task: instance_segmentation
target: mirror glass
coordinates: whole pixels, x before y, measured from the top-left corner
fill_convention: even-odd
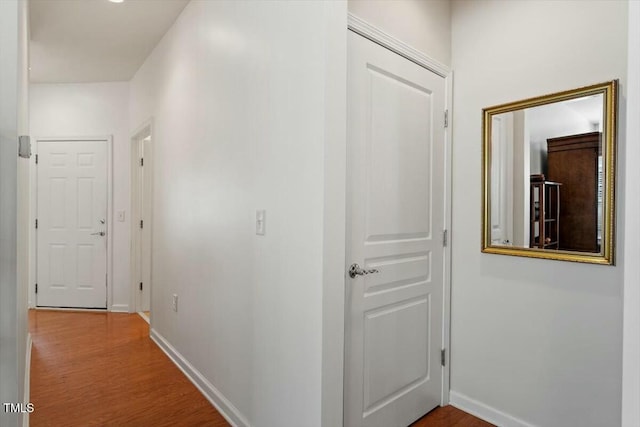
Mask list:
[[[600,84],[489,108],[483,110],[484,128],[484,226],[483,251],[495,253],[608,264],[613,264],[613,236],[615,128],[615,105],[616,81]]]

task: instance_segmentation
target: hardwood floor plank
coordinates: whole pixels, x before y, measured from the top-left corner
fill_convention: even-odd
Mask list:
[[[31,426],[124,426],[229,426],[227,422],[182,373],[150,339],[148,324],[136,314],[39,311],[32,310],[29,314],[33,343],[31,373],[31,401],[36,407],[30,418]]]
[[[437,408],[430,412],[409,427],[494,427],[493,425],[456,408],[451,405]]]

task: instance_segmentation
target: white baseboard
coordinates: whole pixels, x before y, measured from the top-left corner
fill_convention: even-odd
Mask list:
[[[138,315],[149,324],[150,324],[150,318],[143,312],[137,312]]]
[[[110,311],[113,312],[124,312],[128,313],[129,312],[129,308],[128,304],[113,304],[111,307]]]
[[[450,405],[500,427],[535,427],[535,426],[487,405],[455,391],[451,390],[450,393]]]
[[[95,309],[93,308],[89,309],[81,308],[75,308],[53,307],[35,307],[35,310],[42,311],[49,311],[68,312],[72,312],[95,313],[105,313],[108,311],[105,309]]]
[[[200,391],[232,426],[237,427],[250,427],[250,423],[236,407],[218,390],[194,367],[166,340],[156,330],[152,328],[150,334],[151,338],[167,355],[185,375]]]
[[[31,364],[32,342],[32,338],[30,332],[27,335],[26,349],[25,362],[24,385],[24,390],[23,403],[30,403],[30,376]],[[22,427],[29,427],[29,414],[30,413],[26,412],[23,414]]]

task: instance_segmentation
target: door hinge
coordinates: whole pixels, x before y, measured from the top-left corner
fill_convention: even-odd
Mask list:
[[[446,228],[443,232],[443,246],[445,246],[446,247],[448,243],[448,231]]]
[[[444,115],[444,127],[447,128],[448,128],[448,110],[445,110]]]
[[[140,227],[142,230],[143,226],[143,220],[140,220]]]
[[[38,154],[35,154],[35,164],[38,164]]]
[[[140,158],[140,166],[144,166],[144,158]]]
[[[38,285],[36,282],[35,287],[35,292],[37,295],[38,291]]]
[[[38,229],[38,219],[35,219],[35,229]]]
[[[143,282],[140,282],[139,285],[139,290],[142,291],[143,289]]]
[[[441,351],[441,365],[444,366],[446,365],[446,351],[447,350],[443,349]]]

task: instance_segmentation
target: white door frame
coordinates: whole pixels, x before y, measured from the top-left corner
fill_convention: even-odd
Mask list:
[[[134,131],[130,139],[130,168],[131,173],[130,186],[131,201],[130,216],[131,249],[130,254],[130,297],[129,312],[134,313],[138,311],[137,298],[138,287],[139,285],[140,267],[137,255],[139,254],[142,244],[139,231],[138,219],[141,213],[139,210],[140,184],[139,151],[138,145],[143,138],[150,136],[153,145],[154,139],[153,119],[148,119]],[[145,161],[148,167],[153,164],[153,154]],[[153,290],[151,284],[149,282],[149,294],[151,300]],[[153,226],[151,220],[147,227]],[[154,201],[152,195],[150,200]],[[151,186],[153,189],[153,179]],[[152,277],[152,267],[150,274]]]
[[[112,307],[113,269],[113,153],[113,137],[109,135],[107,136],[69,137],[35,137],[33,146],[32,167],[32,173],[30,179],[31,203],[32,209],[30,213],[30,222],[34,231],[31,235],[30,265],[31,267],[30,277],[34,278],[33,283],[29,283],[29,308],[36,308],[36,300],[35,285],[38,281],[37,272],[37,233],[35,229],[35,222],[37,218],[37,168],[36,161],[38,154],[39,142],[84,142],[88,141],[101,142],[106,142],[107,146],[107,217],[106,221],[107,235],[107,303],[106,310],[110,312]]]
[[[452,177],[451,162],[452,150],[451,144],[452,114],[451,110],[452,102],[452,84],[453,74],[449,67],[442,64],[416,49],[388,34],[349,12],[348,17],[348,29],[380,45],[430,71],[445,79],[445,108],[448,112],[448,125],[445,129],[445,142],[445,182],[444,225],[448,235],[448,241],[444,251],[443,325],[443,339],[442,346],[445,350],[445,366],[443,370],[443,376],[441,398],[441,405],[447,405],[449,401],[450,375],[450,328],[451,286],[451,223]],[[346,275],[342,285],[346,290]],[[345,272],[349,261],[345,259]],[[348,316],[345,312],[344,327]],[[343,385],[345,375],[343,370]],[[345,311],[350,308],[345,306]],[[343,363],[347,362],[343,358]]]

